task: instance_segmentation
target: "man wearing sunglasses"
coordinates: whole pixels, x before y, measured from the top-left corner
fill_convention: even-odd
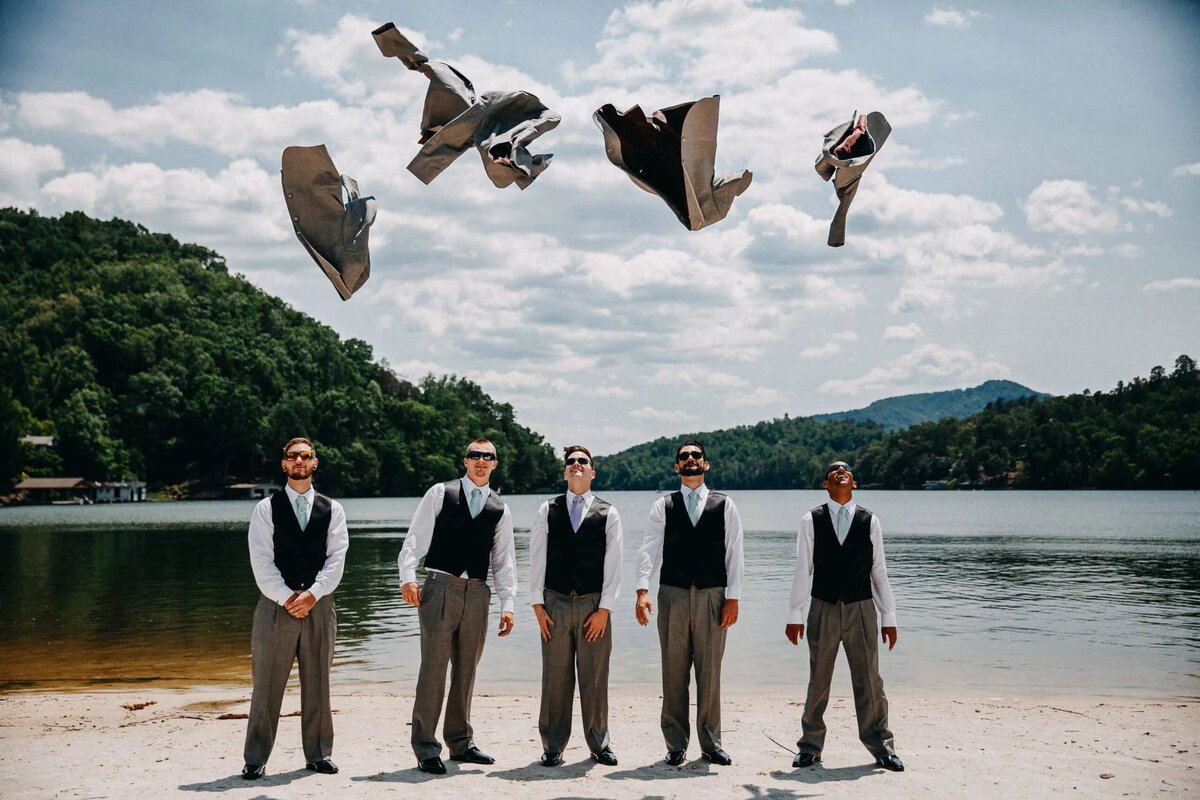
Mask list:
[[[489,563],[500,602],[499,637],[508,636],[513,627],[513,610],[516,591],[513,527],[509,508],[489,486],[490,475],[499,464],[495,446],[486,439],[476,439],[466,448],[463,477],[431,486],[415,509],[398,561],[403,600],[418,608],[421,637],[421,660],[412,713],[411,743],[421,771],[438,775],[446,772],[436,731],[445,698],[447,704],[443,732],[451,760],[486,765],[495,761],[475,745],[470,715],[476,669],[485,641],[491,591],[486,582]],[[416,583],[416,568],[422,557],[427,577],[423,587]],[[449,698],[445,696],[447,667],[450,671]]]
[[[888,727],[888,705],[878,667],[879,645],[872,632],[878,628],[890,652],[897,640],[895,599],[887,575],[880,521],[851,497],[856,486],[852,467],[842,460],[829,464],[823,484],[830,500],[803,515],[797,537],[797,558],[785,635],[795,646],[808,630],[810,675],[802,722],[802,735],[792,767],[810,767],[820,761],[826,733],[823,715],[829,701],[831,680],[840,644],[845,650],[851,676],[860,740],[876,759],[876,764],[890,771],[904,771],[904,764],[895,752],[893,736]]]
[[[590,451],[582,445],[571,445],[564,450],[564,475],[568,492],[541,504],[529,535],[531,601],[542,639],[542,688],[539,729],[543,747],[542,766],[559,767],[570,735],[577,674],[584,735],[593,760],[610,767],[618,764],[609,742],[608,715],[608,681],[612,639],[608,622],[621,584],[622,528],[617,509],[589,491],[596,474]]]
[[[333,743],[330,679],[336,631],[336,617],[332,595],[342,577],[349,540],[345,512],[338,502],[315,492],[311,478],[319,463],[312,441],[298,436],[284,446],[281,467],[288,479],[284,489],[259,502],[252,513],[248,535],[251,568],[261,593],[253,618],[251,641],[253,689],[244,748],[243,779],[254,780],[262,777],[275,740],[283,696],[294,660],[299,662],[302,738],[307,770],[330,775],[339,771],[330,759]]]
[[[696,729],[703,757],[714,765],[730,765],[733,759],[721,748],[720,679],[727,629],[737,622],[743,569],[743,531],[739,514],[731,498],[708,489],[703,479],[710,466],[701,443],[689,440],[678,447],[673,470],[682,478],[680,490],[657,500],[652,507],[638,559],[638,579],[635,612],[639,624],[646,626],[654,609],[648,595],[650,580],[661,559],[658,630],[661,650],[663,695],[661,725],[668,750],[665,763],[675,767],[684,763],[689,739],[689,676],[694,666],[697,691]]]

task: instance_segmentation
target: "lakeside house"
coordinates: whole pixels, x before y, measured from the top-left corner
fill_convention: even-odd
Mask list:
[[[18,493],[23,493],[30,502],[42,504],[90,504],[93,500],[94,484],[89,480],[79,477],[39,477],[37,478],[28,478],[18,483],[14,488]]]
[[[226,486],[226,496],[235,499],[263,499],[282,487],[269,483],[237,483]]]
[[[103,481],[95,485],[94,502],[102,503],[144,502],[146,498],[146,483],[139,481]]]

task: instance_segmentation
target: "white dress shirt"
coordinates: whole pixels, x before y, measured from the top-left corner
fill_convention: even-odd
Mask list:
[[[250,561],[255,580],[262,594],[280,605],[284,605],[294,592],[286,584],[274,560],[274,525],[271,498],[267,497],[259,502],[252,513],[248,534]],[[344,509],[338,501],[331,500],[331,518],[326,539],[326,559],[308,591],[318,599],[331,593],[336,589],[342,577],[349,543],[349,537]],[[288,485],[284,488],[294,515],[296,497],[304,496],[307,503],[308,516],[311,521],[313,499],[316,494],[313,488],[302,495]]]
[[[740,516],[732,499],[727,495],[724,508],[725,566],[727,576],[726,599],[739,599],[743,575],[743,530]],[[643,542],[638,554],[638,590],[648,589],[651,577],[660,564],[665,538],[665,496],[656,499],[651,508]],[[702,483],[696,491],[698,508],[703,511],[709,492],[707,485]],[[694,490],[682,485],[685,514],[688,496]]]
[[[429,550],[437,517],[442,509],[445,493],[445,484],[437,483],[428,489],[415,510],[402,548],[398,557],[400,585],[415,582],[417,565]],[[502,515],[495,528],[490,558],[495,588],[499,597],[501,613],[512,612],[517,588],[515,565],[513,524],[509,507],[505,503]],[[469,499],[471,490],[477,488],[482,491],[482,503],[486,504],[490,491],[489,486],[477,486],[465,475],[460,478],[464,500]],[[459,577],[467,577],[465,572]]]
[[[603,579],[599,607],[612,611],[620,588],[623,534],[620,518],[616,507],[610,505],[607,515],[605,530],[605,553],[603,567]],[[539,508],[529,536],[529,544],[531,564],[530,575],[530,589],[531,605],[544,604],[544,589],[548,544],[548,511],[552,501],[545,501]],[[583,514],[585,518],[596,496],[588,490],[582,496],[584,500]],[[566,508],[570,509],[576,495],[568,489],[566,493]]]
[[[805,624],[807,609],[811,595],[813,568],[814,528],[811,510],[802,517],[797,536],[797,558],[789,605],[788,624]],[[881,526],[878,516],[871,514],[870,537],[873,553],[871,573],[872,597],[880,618],[880,627],[896,627],[896,603],[887,573]],[[831,520],[836,520],[842,506],[831,499],[826,504]],[[858,505],[852,500],[845,507],[852,521]]]

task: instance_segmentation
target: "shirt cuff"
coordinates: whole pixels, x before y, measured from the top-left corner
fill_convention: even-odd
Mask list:
[[[792,608],[789,614],[787,624],[806,624],[806,616],[805,609],[802,608],[798,609]]]
[[[650,581],[644,578],[639,580],[636,587],[636,591],[644,590],[648,590]]]
[[[530,601],[531,606],[534,605],[544,605],[544,590],[531,590],[530,595],[531,600]]]
[[[897,627],[897,619],[895,613],[886,613],[881,615],[880,627]]]
[[[514,609],[514,600],[510,597],[500,599],[500,613],[512,613]]]

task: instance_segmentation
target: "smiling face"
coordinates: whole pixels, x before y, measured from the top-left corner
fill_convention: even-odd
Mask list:
[[[563,476],[572,492],[576,494],[583,494],[588,490],[596,475],[594,464],[589,452],[580,446],[573,448],[568,448],[564,455],[564,471]]]
[[[831,463],[827,469],[826,478],[821,485],[832,494],[836,493],[843,494],[857,488],[857,484],[854,479],[853,468],[844,461]]]
[[[492,443],[484,441],[476,441],[469,446],[463,462],[469,480],[476,485],[481,487],[488,484],[491,474],[498,465],[498,460],[495,447]]]

